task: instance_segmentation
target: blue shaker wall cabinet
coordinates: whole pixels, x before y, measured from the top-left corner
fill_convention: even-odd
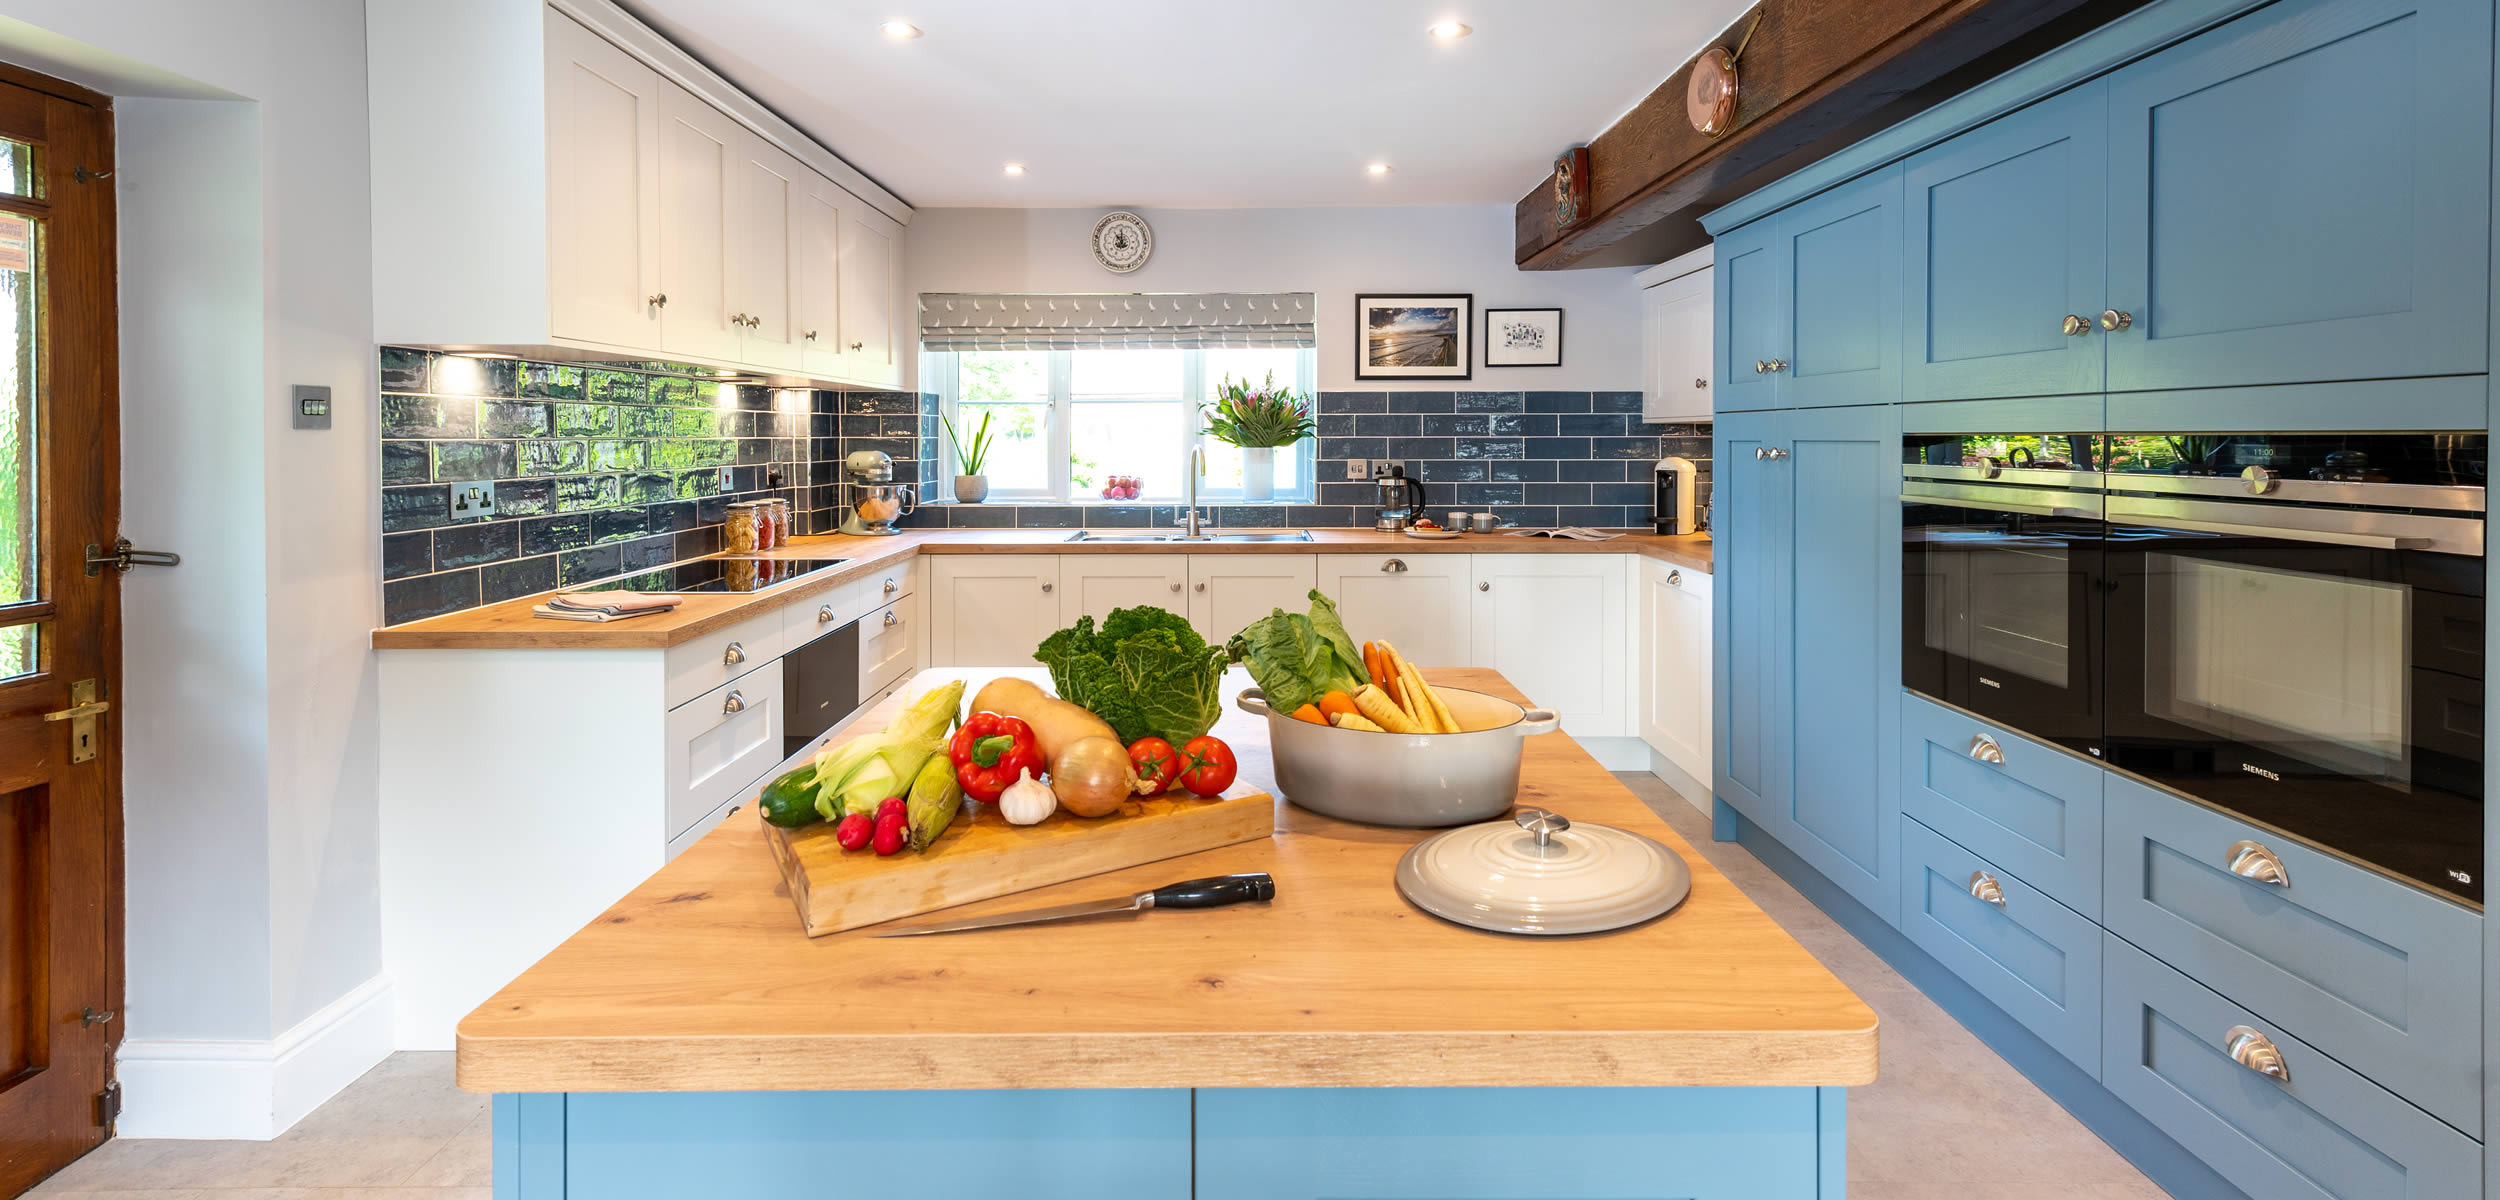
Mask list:
[[[1902,245],[1899,171],[1888,167],[1718,239],[1715,254],[1717,405],[1719,411],[1880,404],[1898,399],[1900,350],[1899,282]]]

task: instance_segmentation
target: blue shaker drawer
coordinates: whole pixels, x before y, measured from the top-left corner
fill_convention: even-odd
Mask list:
[[[2248,1194],[2273,1200],[2437,1200],[2480,1195],[2481,1146],[2341,1064],[2324,1052],[2223,998],[2112,935],[2106,935],[2106,1058],[2101,1078],[2108,1089]],[[2268,1041],[2279,1056],[2283,1077],[2270,1076],[2232,1057],[2234,1031],[2246,1029]]]
[[[2105,769],[1914,693],[1902,693],[1902,808],[1930,827],[1995,862],[2086,917],[2098,919],[2101,907],[2102,791]],[[1987,761],[1988,745],[2002,761]]]
[[[1906,936],[1987,998],[2095,1076],[2100,1070],[2102,929],[2029,885],[2025,881],[1906,816],[1901,825],[1902,900],[1900,926]]]
[[[2459,1129],[2480,1129],[2482,915],[2232,816],[2112,772],[2105,787],[2108,846],[2104,925],[2129,941]],[[2253,841],[2280,859],[2284,887],[2264,883],[2229,870],[2235,845]]]

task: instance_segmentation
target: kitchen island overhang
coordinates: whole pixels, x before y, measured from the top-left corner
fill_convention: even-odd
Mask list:
[[[497,1196],[844,1195],[852,1183],[922,1195],[1167,1195],[1838,1196],[1844,1088],[1875,1079],[1876,1017],[1864,1004],[1568,738],[1555,734],[1527,741],[1519,801],[1657,838],[1692,865],[1693,895],[1670,915],[1614,933],[1531,939],[1461,929],[1408,906],[1390,880],[1397,857],[1426,831],[1351,826],[1280,804],[1277,836],[963,907],[966,916],[1146,889],[1187,876],[1267,870],[1280,884],[1272,904],[930,938],[876,939],[870,929],[807,940],[753,820],[743,814],[713,832],[473,1013],[459,1028],[460,1085],[496,1095]],[[1263,724],[1230,711],[1217,731],[1240,750],[1245,776],[1272,790]],[[1516,696],[1492,671],[1427,670],[1434,682]],[[1519,1138],[1576,1147],[1567,1171]]]

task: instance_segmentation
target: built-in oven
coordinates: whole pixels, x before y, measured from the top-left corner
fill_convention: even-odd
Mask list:
[[[1907,688],[2078,751],[2095,752],[2101,731],[2103,558],[2103,507],[2097,434],[1953,435],[1905,437],[1902,468],[1903,676]]]
[[[785,724],[785,756],[794,755],[853,714],[860,705],[860,623],[853,621],[816,637],[785,654],[782,659]]]
[[[2480,434],[2406,433],[2342,435],[2107,435],[2105,470],[2107,625],[2104,755],[2109,765],[2477,905],[2482,901],[2486,437]]]

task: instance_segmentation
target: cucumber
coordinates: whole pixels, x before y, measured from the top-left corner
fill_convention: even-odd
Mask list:
[[[795,769],[775,779],[763,789],[758,804],[765,819],[776,826],[795,828],[818,821],[816,767],[811,763]]]

